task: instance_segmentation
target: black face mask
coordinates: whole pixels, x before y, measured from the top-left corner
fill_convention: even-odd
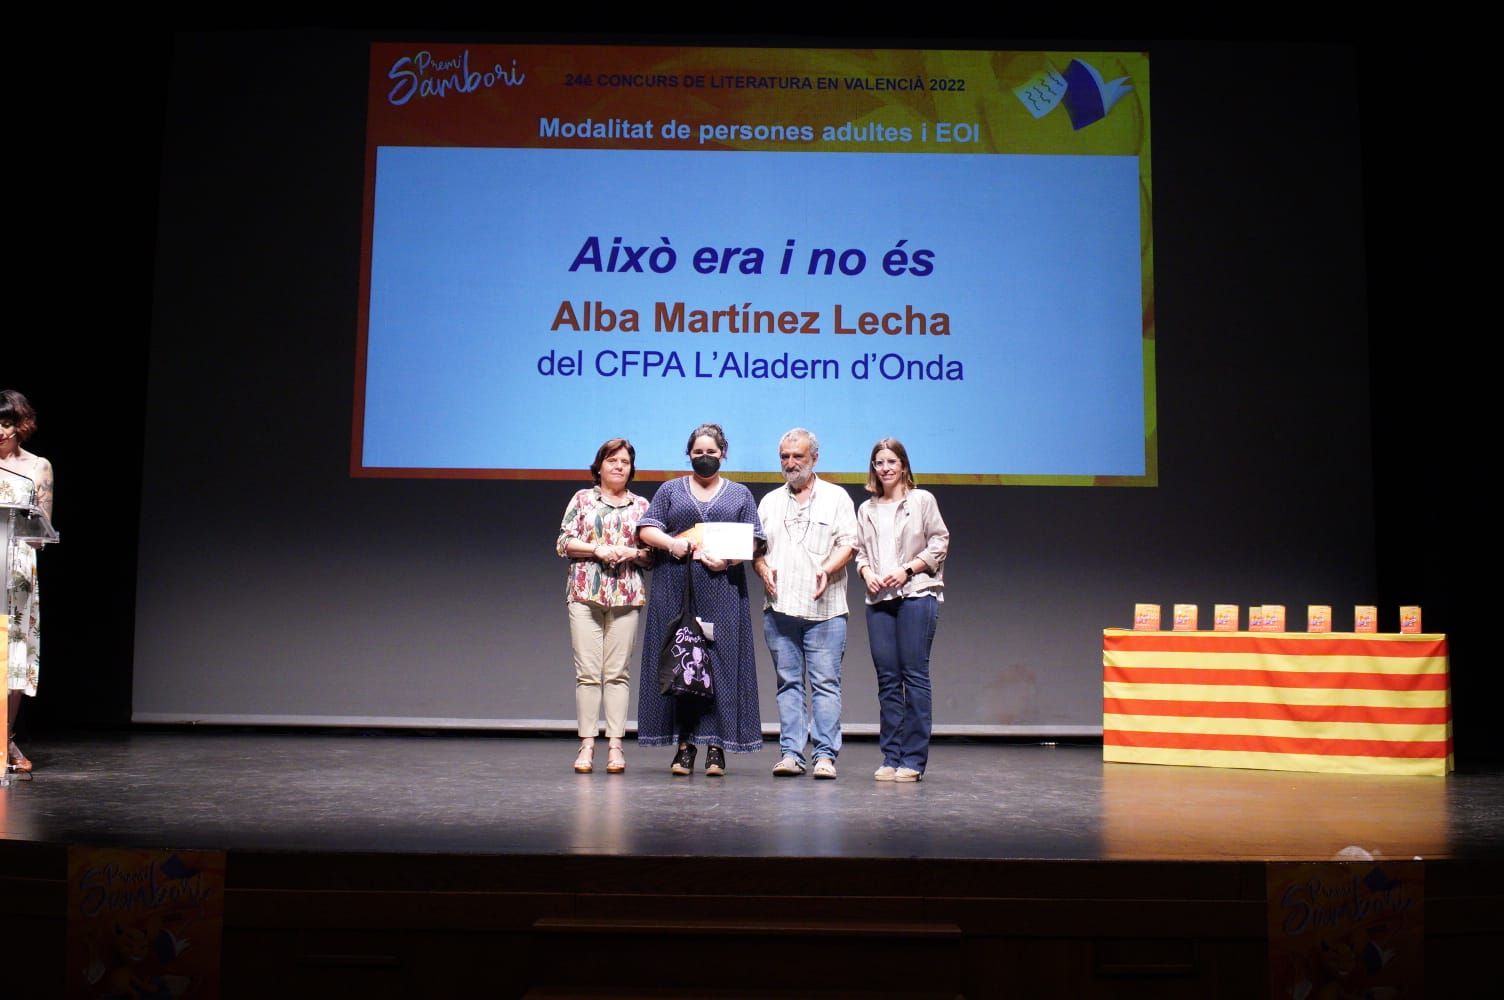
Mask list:
[[[716,474],[720,467],[721,461],[719,457],[711,455],[700,455],[692,458],[692,465],[696,474],[702,478],[708,478]]]

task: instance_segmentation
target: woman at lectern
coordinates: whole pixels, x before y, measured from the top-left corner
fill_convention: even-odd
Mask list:
[[[877,781],[921,781],[926,769],[932,724],[929,657],[943,595],[943,572],[950,536],[932,493],[916,488],[905,447],[895,438],[882,438],[872,448],[866,490],[874,495],[858,509],[857,567],[866,588],[866,617],[870,648],[877,675],[880,710],[879,744],[883,763],[873,774]]]
[[[32,764],[11,738],[24,695],[35,697],[38,679],[39,625],[39,598],[37,584],[37,550],[26,541],[12,542],[8,562],[11,571],[5,583],[11,611],[8,627],[6,744],[8,764],[19,772],[31,772]],[[53,469],[47,460],[21,447],[36,429],[36,413],[23,394],[9,389],[0,391],[0,503],[37,506],[51,519],[53,502]]]
[[[717,776],[725,774],[725,752],[746,753],[762,749],[762,737],[749,597],[743,562],[714,557],[697,542],[706,522],[735,522],[751,525],[754,539],[764,539],[755,501],[746,486],[723,478],[719,470],[729,447],[722,427],[709,422],[692,430],[686,449],[693,471],[690,475],[664,483],[655,494],[639,531],[644,544],[662,551],[649,604],[643,651],[644,682],[639,685],[638,733],[641,746],[677,746],[671,766],[672,775],[692,774],[698,745],[706,745],[706,775]],[[662,643],[685,606],[686,588],[693,581],[693,615],[713,625],[708,662],[713,698],[662,694],[655,680]]]
[[[575,674],[575,696],[580,744],[573,767],[579,774],[593,771],[594,746],[603,703],[608,743],[606,772],[616,774],[626,771],[623,742],[629,698],[629,658],[646,594],[641,568],[651,564],[651,553],[638,542],[637,526],[648,507],[648,500],[627,490],[635,474],[635,449],[627,439],[618,437],[602,443],[590,468],[595,486],[577,492],[564,513],[557,542],[557,554],[570,560],[566,597]]]

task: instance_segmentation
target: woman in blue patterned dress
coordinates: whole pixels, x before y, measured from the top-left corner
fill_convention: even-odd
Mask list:
[[[694,472],[689,476],[662,484],[638,525],[639,542],[663,553],[654,572],[643,646],[643,683],[639,684],[638,735],[642,747],[678,745],[670,771],[683,776],[693,771],[697,745],[706,744],[706,775],[722,775],[725,769],[725,752],[746,753],[761,750],[762,738],[748,588],[744,568],[739,561],[723,561],[704,553],[686,533],[704,522],[738,522],[750,524],[757,539],[764,538],[755,503],[747,487],[721,477],[719,470],[728,448],[724,432],[718,424],[703,424],[691,433],[687,450]],[[714,640],[709,645],[715,697],[709,700],[660,694],[656,681],[658,657],[666,632],[682,610],[688,574],[693,574],[694,614],[714,625]]]

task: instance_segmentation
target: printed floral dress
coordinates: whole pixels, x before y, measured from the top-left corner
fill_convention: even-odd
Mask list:
[[[6,566],[9,570],[5,583],[9,607],[8,636],[7,690],[22,690],[29,696],[36,696],[39,671],[39,594],[37,580],[37,550],[25,541],[13,541],[7,554]],[[32,491],[24,485],[11,482],[12,477],[0,476],[0,504],[33,504]]]

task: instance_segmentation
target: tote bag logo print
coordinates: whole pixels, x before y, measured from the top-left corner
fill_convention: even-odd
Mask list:
[[[681,625],[675,632],[671,653],[674,663],[675,687],[687,692],[703,693],[707,695],[712,693],[712,681],[708,659],[708,654],[703,636],[689,627]]]

